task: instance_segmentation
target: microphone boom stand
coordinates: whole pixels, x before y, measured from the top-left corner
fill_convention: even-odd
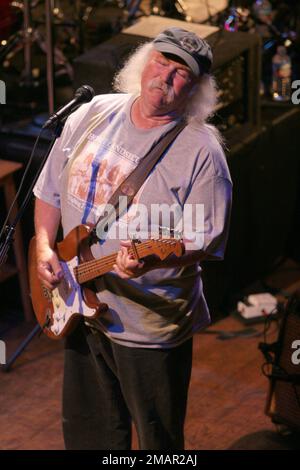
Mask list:
[[[5,228],[5,233],[6,235],[4,241],[0,245],[0,267],[4,264],[7,258],[7,254],[12,243],[16,226],[20,220],[23,215],[26,208],[32,196],[32,192],[35,185],[45,163],[56,140],[60,135],[62,131],[63,126],[63,122],[59,121],[56,125],[54,131],[54,136],[51,141],[48,149],[43,158],[38,170],[31,183],[24,200],[21,205],[17,214],[15,218],[11,224],[7,224]],[[37,324],[30,333],[11,356],[6,363],[2,368],[5,372],[9,371],[12,365],[26,347],[36,334],[42,331],[40,326],[37,322]]]

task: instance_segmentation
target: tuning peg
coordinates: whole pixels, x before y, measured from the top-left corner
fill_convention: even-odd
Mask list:
[[[170,237],[170,235],[171,229],[168,227],[163,226],[159,225],[159,233],[160,237],[166,236],[164,237]]]
[[[136,242],[132,239],[131,240],[131,247],[133,251],[135,259],[138,261],[140,261],[140,260],[136,246]]]
[[[159,226],[159,233],[161,237],[164,236],[171,238],[182,239],[182,232],[178,230],[175,230],[172,226],[172,228],[160,225]]]
[[[129,238],[131,241],[132,242],[137,243],[141,243],[141,241],[137,236],[135,233],[131,238],[130,234],[129,233]]]

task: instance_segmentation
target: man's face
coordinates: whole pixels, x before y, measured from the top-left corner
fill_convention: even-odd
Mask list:
[[[190,69],[179,58],[170,55],[166,56],[158,51],[152,51],[142,73],[141,86],[141,97],[147,104],[162,114],[168,112],[180,112],[184,106],[191,90],[196,82],[197,79]]]

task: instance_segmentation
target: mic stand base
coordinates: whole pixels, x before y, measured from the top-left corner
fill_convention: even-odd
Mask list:
[[[41,325],[37,324],[36,325],[30,333],[20,345],[17,349],[8,360],[4,366],[3,364],[2,370],[5,372],[9,372],[11,368],[11,367],[15,361],[19,356],[34,337],[36,334],[42,331],[40,326]]]

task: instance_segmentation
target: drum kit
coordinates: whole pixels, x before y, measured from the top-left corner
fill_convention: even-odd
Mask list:
[[[48,97],[48,110],[51,115],[54,111],[54,84],[57,78],[63,76],[71,83],[73,77],[72,58],[74,58],[85,50],[84,37],[84,30],[97,8],[111,5],[121,10],[122,22],[116,26],[115,34],[120,31],[122,27],[129,24],[139,12],[141,0],[76,0],[72,2],[57,0],[29,0],[17,1],[1,0],[0,39],[0,76],[12,74],[17,77],[18,86],[28,90],[36,90],[47,81]]]

